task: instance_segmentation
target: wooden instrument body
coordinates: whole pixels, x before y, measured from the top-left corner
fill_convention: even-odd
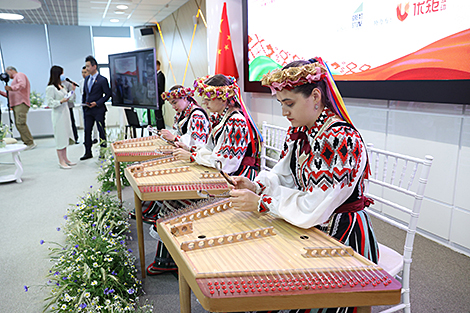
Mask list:
[[[117,141],[111,144],[111,148],[115,159],[119,162],[133,162],[149,160],[170,155],[176,148],[176,147],[165,141],[158,136],[150,136],[146,137]]]
[[[205,190],[215,195],[223,193],[229,190],[227,183],[221,174],[215,169],[202,166],[195,163],[177,160],[171,156],[166,156],[155,160],[143,162],[139,164],[128,166],[125,170],[125,174],[133,189],[140,199],[144,201],[153,200],[201,199],[197,192],[200,190]]]
[[[366,306],[395,304],[400,301],[401,285],[382,269],[344,245],[315,228],[301,229],[268,214],[236,211],[230,208],[229,199],[225,199],[179,216],[158,220],[157,227],[159,234],[178,266],[180,276],[190,287],[205,309],[212,312],[224,312],[353,306]],[[273,233],[265,230],[269,228],[273,226]],[[181,232],[184,228],[188,233]]]

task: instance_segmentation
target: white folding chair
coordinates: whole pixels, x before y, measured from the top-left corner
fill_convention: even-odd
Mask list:
[[[411,259],[415,234],[424,193],[433,157],[428,155],[421,159],[373,148],[373,144],[368,144],[368,150],[371,174],[366,185],[366,196],[373,199],[375,204],[367,209],[368,213],[373,216],[406,231],[406,235],[403,255],[384,245],[379,244],[379,265],[390,274],[399,278],[402,284],[402,299],[401,303],[382,312],[395,312],[403,309],[405,313],[410,313],[410,271]],[[415,179],[418,174],[420,179]],[[401,271],[401,277],[397,276]]]
[[[265,122],[263,122],[262,131],[264,142],[261,148],[261,170],[270,170],[274,165],[270,166],[277,163],[281,152],[283,149],[283,144],[285,140],[287,132],[287,129],[279,126],[268,124]],[[271,164],[268,164],[267,162],[268,160]]]

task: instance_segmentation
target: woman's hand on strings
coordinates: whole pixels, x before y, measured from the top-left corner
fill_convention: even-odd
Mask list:
[[[183,143],[181,142],[175,142],[175,145],[179,148],[183,149],[187,151],[190,151],[190,148]]]
[[[231,189],[246,189],[250,191],[255,192],[256,188],[254,183],[247,178],[242,176],[231,176],[232,180],[235,182],[235,186]]]
[[[167,140],[174,141],[176,137],[176,136],[172,134],[169,130],[165,129],[161,129],[160,132],[161,137],[162,137]]]
[[[232,206],[235,210],[244,211],[258,211],[258,204],[260,197],[253,192],[249,190],[245,189],[232,189],[230,192]]]
[[[184,161],[190,161],[191,154],[190,152],[180,148],[178,148],[173,152],[173,156],[177,157],[176,158],[176,159]]]

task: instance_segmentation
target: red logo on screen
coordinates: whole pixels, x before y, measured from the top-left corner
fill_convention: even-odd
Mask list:
[[[400,3],[397,7],[397,17],[400,21],[404,21],[407,18],[409,10],[409,2],[405,4],[404,8],[404,12],[402,15],[402,4]]]

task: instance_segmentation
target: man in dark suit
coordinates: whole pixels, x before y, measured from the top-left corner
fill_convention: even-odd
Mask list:
[[[161,72],[160,67],[160,61],[158,60],[156,61],[157,67],[157,76],[158,98],[158,104],[159,106],[157,110],[155,110],[157,129],[163,129],[165,128],[165,124],[162,111],[163,105],[163,101],[161,96],[162,94],[165,90],[165,77],[163,73]]]
[[[79,160],[84,160],[92,158],[92,129],[95,122],[96,122],[99,134],[101,140],[106,140],[105,125],[105,114],[107,110],[105,103],[111,96],[111,92],[108,81],[105,77],[99,74],[97,60],[92,56],[88,56],[86,59],[86,68],[89,74],[85,79],[82,98],[83,108],[85,124],[85,153]],[[102,143],[102,147],[106,147],[106,143]]]

